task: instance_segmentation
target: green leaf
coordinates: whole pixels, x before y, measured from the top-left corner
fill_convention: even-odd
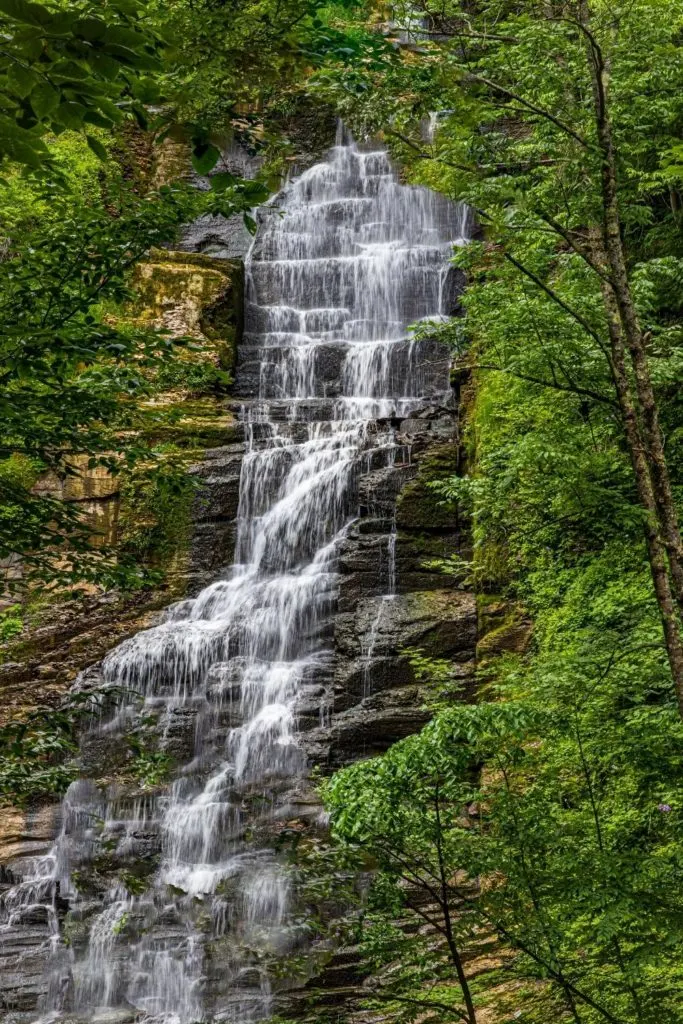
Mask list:
[[[87,145],[91,150],[101,161],[106,162],[108,159],[108,154],[106,149],[100,141],[91,135],[86,135]]]
[[[192,164],[195,170],[198,174],[205,175],[214,167],[220,158],[221,154],[219,149],[211,143],[201,142],[195,142],[192,154]]]
[[[107,81],[113,81],[118,77],[121,72],[121,64],[115,58],[95,49],[88,57],[88,62],[93,69]]]
[[[39,29],[29,28],[19,30],[13,35],[12,45],[13,51],[17,57],[31,63],[38,61],[43,52],[43,34]]]
[[[252,201],[254,205],[258,205],[265,201],[269,194],[268,186],[264,182],[253,180],[247,180],[241,182],[241,188],[244,196]],[[279,187],[279,180],[275,187]]]
[[[122,45],[115,44],[104,46],[105,53],[118,59],[121,64],[142,70],[157,71],[161,69],[161,62],[156,58],[142,52],[137,51]]]
[[[83,38],[90,42],[99,41],[104,37],[107,31],[107,23],[100,18],[92,17],[79,18],[74,24],[73,27],[74,34]]]
[[[72,32],[73,22],[73,15],[62,11],[51,13],[50,20],[45,26],[50,35],[58,34],[64,36],[68,35]]]
[[[36,73],[23,65],[14,63],[9,66],[7,73],[8,82],[13,92],[22,99],[29,95],[38,80]]]
[[[91,124],[106,129],[111,129],[114,125],[111,119],[107,118],[97,110],[88,109],[84,115],[83,122],[87,124]]]
[[[103,96],[97,98],[97,108],[113,122],[118,123],[122,117],[122,111],[116,104],[109,99]]]
[[[131,83],[131,92],[137,101],[143,104],[153,104],[158,102],[160,98],[160,90],[158,82],[153,78],[146,76],[138,78]]]
[[[145,38],[143,34],[125,26],[114,25],[107,27],[105,31],[100,38],[107,45],[119,45],[127,48],[135,52],[145,44]]]
[[[44,145],[34,144],[18,139],[9,139],[5,137],[0,144],[0,152],[4,151],[10,158],[19,162],[35,168],[39,167],[42,160],[50,154]]]
[[[25,0],[0,0],[0,11],[12,19],[26,24],[46,27],[52,24],[54,16],[48,9],[41,4],[30,3]]]
[[[51,76],[55,79],[59,78],[66,81],[73,80],[81,81],[86,80],[89,76],[89,71],[87,67],[72,60],[59,60],[52,65]]]
[[[214,191],[221,192],[228,188],[238,183],[239,179],[230,173],[228,172],[220,172],[210,176],[210,186]]]
[[[143,131],[147,131],[149,127],[149,121],[147,117],[145,109],[138,103],[132,105],[131,112],[137,123]]]
[[[74,102],[61,102],[57,110],[55,117],[57,121],[64,125],[67,128],[77,131],[81,129],[86,108],[82,105]]]
[[[30,100],[31,106],[37,118],[41,120],[58,106],[60,99],[60,92],[48,83],[44,82],[36,86],[32,91],[30,95]]]

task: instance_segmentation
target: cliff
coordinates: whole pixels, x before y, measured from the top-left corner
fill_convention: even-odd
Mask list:
[[[145,492],[144,481],[84,477],[61,497],[86,504],[92,515],[104,518],[114,544],[134,545],[163,578],[160,587],[131,599],[95,596],[76,616],[72,607],[52,606],[31,636],[15,638],[2,672],[13,712],[56,697],[82,672],[81,684],[98,685],[112,678],[106,653],[121,642],[114,664],[136,666],[137,682],[154,695],[143,721],[123,716],[114,729],[89,731],[83,739],[79,765],[85,777],[65,804],[6,815],[2,884],[7,892],[32,870],[26,856],[46,852],[60,827],[69,845],[70,876],[79,898],[58,893],[54,905],[39,903],[18,913],[15,927],[5,933],[0,968],[0,988],[8,1023],[31,1021],[49,986],[50,932],[58,923],[72,957],[87,959],[90,923],[115,891],[125,900],[146,893],[162,856],[161,824],[153,807],[164,803],[169,779],[184,765],[199,769],[241,725],[245,697],[242,649],[221,636],[200,701],[168,700],[180,677],[201,677],[203,661],[183,663],[183,649],[158,662],[137,646],[137,631],[158,623],[168,638],[200,589],[218,577],[217,600],[235,550],[242,478],[255,524],[264,513],[259,503],[280,473],[289,471],[287,440],[316,446],[327,436],[306,424],[336,425],[334,401],[343,401],[348,344],[335,342],[314,348],[315,362],[295,386],[314,384],[294,418],[280,391],[283,367],[271,362],[259,311],[282,299],[277,256],[267,248],[268,231],[259,236],[246,331],[242,334],[242,270],[239,261],[205,253],[234,235],[230,226],[202,225],[188,233],[186,245],[205,252],[157,253],[138,270],[139,305],[129,315],[180,334],[193,334],[211,364],[235,373],[230,396],[192,392],[193,365],[154,400],[157,406],[175,412],[166,425],[154,418],[155,439],[197,485],[169,509]],[[468,555],[468,527],[439,503],[429,484],[462,463],[457,391],[447,389],[450,357],[446,349],[426,339],[416,348],[401,342],[392,349],[388,391],[411,380],[417,397],[381,404],[363,428],[345,492],[334,507],[317,506],[297,543],[315,551],[314,535],[331,519],[354,512],[352,524],[340,532],[334,558],[336,585],[314,614],[299,608],[300,624],[287,641],[312,651],[292,704],[292,725],[309,769],[327,771],[384,750],[428,721],[427,693],[410,656],[415,651],[455,663],[464,700],[473,696],[477,614],[474,595],[449,583],[432,563],[451,554]],[[306,776],[277,766],[267,799],[248,781],[236,789],[246,823],[236,825],[206,810],[204,846],[236,827],[239,840],[273,847],[281,830],[317,828],[320,808]],[[213,892],[229,924],[206,943],[202,973],[206,1008],[217,1015],[234,1005],[236,980],[228,966],[238,960],[240,981],[252,1001],[265,976],[257,958],[237,957],[239,889],[224,879]],[[184,941],[182,917],[169,910],[151,925],[141,912],[123,913],[105,940],[115,944],[119,935],[136,944],[150,929],[158,949]],[[403,318],[415,319],[430,296],[424,274],[397,291]],[[277,1006],[287,1012],[307,997],[305,969],[299,977],[274,981]],[[270,436],[276,439],[262,478],[244,477],[244,457]],[[451,275],[446,288],[438,265],[438,296],[453,304],[463,281]],[[342,440],[323,441],[320,458],[336,458]],[[307,317],[325,319],[333,302],[328,298]],[[171,886],[175,903],[185,905],[188,894],[180,884]],[[345,280],[336,276],[323,285],[341,296]],[[138,1019],[132,1010],[116,1010],[118,1024]],[[88,837],[87,820],[103,818],[97,836]],[[452,213],[438,205],[428,213],[448,221]],[[191,908],[195,928],[204,927],[199,907]],[[276,799],[278,814],[264,814],[262,805]],[[369,173],[381,183],[390,176],[382,167]],[[260,288],[261,308],[253,302],[253,287]],[[279,526],[283,549],[292,542]],[[173,601],[170,618],[159,611]],[[267,422],[258,410],[267,401]],[[294,516],[287,530],[301,529]]]

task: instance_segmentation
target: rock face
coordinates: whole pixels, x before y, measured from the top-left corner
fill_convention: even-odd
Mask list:
[[[453,554],[467,557],[469,540],[466,526],[438,506],[427,482],[438,477],[439,464],[446,476],[457,466],[457,413],[440,409],[422,418],[400,422],[397,433],[411,443],[405,463],[371,471],[360,479],[361,491],[369,501],[341,544],[339,594],[334,626],[334,670],[326,696],[331,718],[325,727],[313,728],[304,739],[313,761],[330,769],[382,751],[397,740],[418,730],[430,717],[423,706],[428,695],[416,680],[409,653],[418,651],[431,658],[444,658],[457,664],[464,699],[472,696],[477,623],[474,596],[470,592],[444,586],[448,579],[432,563]]]
[[[217,339],[221,345],[220,358],[225,369],[232,369],[234,363],[236,343],[242,332],[242,315],[243,275],[241,261],[192,253],[152,250],[149,258],[136,269],[135,287],[141,322],[163,329],[173,337],[189,336],[196,340]]]
[[[465,700],[472,693],[477,609],[472,595],[449,584],[434,562],[453,554],[467,555],[467,527],[440,504],[429,482],[454,473],[460,461],[456,397],[448,386],[449,353],[432,341],[411,342],[405,326],[420,317],[450,313],[457,307],[458,280],[446,265],[450,244],[467,225],[463,212],[424,191],[399,187],[382,151],[361,152],[348,140],[340,140],[329,161],[309,172],[279,198],[286,228],[268,207],[248,266],[244,337],[238,351],[234,400],[224,445],[206,447],[191,471],[198,483],[182,600],[98,661],[132,630],[106,635],[106,621],[88,642],[91,665],[80,683],[133,686],[143,695],[142,709],[130,702],[83,737],[81,756],[83,780],[73,785],[60,809],[24,822],[7,822],[7,861],[0,879],[6,913],[0,960],[0,1003],[5,1024],[28,1024],[40,1010],[60,1011],[64,1020],[126,1022],[177,1014],[182,1024],[197,1020],[257,1021],[277,1009],[290,1012],[305,979],[272,980],[263,965],[274,956],[304,951],[306,938],[294,923],[296,904],[275,844],[282,830],[311,828],[320,812],[306,775],[313,765],[327,771],[382,751],[426,722],[428,692],[414,671],[412,651],[454,663]],[[17,683],[46,668],[39,656],[15,667]],[[126,743],[130,733],[143,738],[144,775]],[[51,860],[30,861],[50,844],[54,826],[62,831]],[[165,764],[176,777],[172,787],[154,769]],[[55,650],[71,642],[54,628]],[[71,641],[83,641],[74,622]],[[235,571],[225,569],[235,552]]]
[[[61,602],[48,595],[36,595],[37,612],[28,611],[29,627],[0,653],[0,689],[4,698],[0,722],[34,705],[56,701],[79,672],[123,638],[149,626],[170,601],[202,588],[230,561],[234,548],[234,521],[238,497],[240,463],[244,448],[244,427],[212,392],[196,394],[191,375],[207,367],[232,371],[243,326],[244,271],[242,261],[218,260],[199,255],[156,250],[136,271],[137,305],[127,310],[126,320],[138,326],[162,328],[175,336],[192,336],[195,342],[185,361],[178,366],[177,379],[168,381],[139,409],[149,424],[141,430],[147,443],[173,449],[177,464],[187,468],[198,485],[194,500],[166,518],[184,516],[186,529],[176,529],[173,543],[162,543],[163,552],[143,552],[141,559],[163,573],[164,581],[157,589],[123,599],[113,594],[100,596],[94,587],[86,602]],[[139,493],[130,487],[126,473],[112,476],[105,467],[88,467],[88,456],[72,456],[69,461],[71,474],[61,477],[52,471],[41,476],[34,487],[35,494],[73,503],[95,532],[93,546],[124,549],[132,529],[139,536],[144,513],[139,506]]]

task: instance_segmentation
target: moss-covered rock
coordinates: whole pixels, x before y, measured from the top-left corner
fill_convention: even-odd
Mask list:
[[[203,450],[237,442],[242,439],[243,428],[217,397],[206,397],[195,402],[190,401],[176,395],[165,395],[163,404],[158,402],[146,404],[143,408],[143,413],[147,414],[143,430],[145,439],[152,445],[172,445],[179,449],[190,451],[195,457],[200,458]]]
[[[136,269],[134,284],[138,299],[130,314],[138,324],[164,329],[175,337],[190,336],[198,340],[210,341],[222,368],[229,370],[234,366],[236,348],[242,329],[243,264],[237,260],[221,260],[195,253],[152,250],[150,258]],[[188,353],[188,360],[192,360],[194,354]]]
[[[134,555],[149,566],[180,569],[177,561],[188,557],[191,528],[191,515],[194,492],[193,480],[188,473],[189,462],[187,453],[171,449],[161,455],[162,462],[150,465],[138,465],[126,478],[122,487],[119,519],[118,542],[122,552]]]
[[[156,251],[136,271],[137,302],[130,308],[108,311],[107,317],[138,327],[161,327],[197,340],[180,357],[153,371],[152,394],[138,404],[137,430],[142,440],[155,450],[155,474],[147,464],[113,475],[104,467],[90,467],[87,455],[71,457],[68,474],[41,474],[30,464],[17,467],[37,493],[78,504],[85,520],[94,527],[93,544],[121,551],[155,572],[150,584],[133,594],[102,593],[92,586],[86,600],[75,601],[57,590],[26,595],[20,606],[7,600],[0,630],[0,691],[3,697],[0,721],[20,716],[36,706],[57,704],[77,674],[127,637],[152,624],[159,609],[205,583],[217,560],[224,564],[234,539],[227,517],[234,500],[225,498],[226,480],[235,491],[238,469],[223,472],[214,453],[209,470],[201,471],[202,459],[226,445],[239,446],[243,430],[224,405],[229,376],[242,326],[243,267],[239,261],[216,260],[197,254]]]
[[[427,456],[420,461],[418,472],[414,479],[404,486],[398,498],[396,508],[396,522],[398,527],[422,531],[433,529],[457,529],[457,515],[453,506],[442,502],[430,484],[454,475],[458,468],[459,446],[454,442],[448,442],[432,448]]]
[[[521,606],[498,595],[488,595],[479,593],[477,597],[477,617],[478,629],[477,658],[480,663],[507,653],[523,654],[527,648],[531,637],[532,623]]]
[[[176,133],[169,134],[154,148],[154,157],[151,175],[151,182],[155,188],[175,182],[189,179],[192,173],[191,156],[189,140],[179,128]]]

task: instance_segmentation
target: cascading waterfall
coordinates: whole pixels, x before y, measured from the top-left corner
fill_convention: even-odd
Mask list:
[[[223,1021],[241,1023],[267,1018],[272,1003],[266,960],[295,948],[300,939],[290,917],[294,895],[272,840],[281,824],[299,815],[307,763],[297,736],[297,706],[303,697],[317,699],[325,716],[321,681],[332,659],[329,624],[335,608],[337,544],[358,511],[357,482],[365,470],[406,456],[395,440],[395,422],[431,404],[449,403],[447,360],[434,360],[430,343],[412,340],[408,324],[450,313],[454,299],[448,254],[468,233],[468,212],[425,189],[399,185],[383,150],[364,151],[341,133],[327,159],[291,182],[258,213],[260,226],[247,262],[246,327],[236,390],[256,365],[257,383],[243,405],[247,450],[242,464],[235,565],[200,594],[169,609],[162,623],[119,645],[102,663],[105,683],[138,692],[164,746],[164,734],[181,715],[194,721],[194,753],[165,792],[130,797],[114,785],[104,794],[85,779],[72,784],[63,804],[62,831],[49,856],[36,860],[5,900],[3,928],[16,928],[40,907],[47,908],[51,931],[50,986],[43,1014],[84,1020]],[[141,706],[131,701],[93,729],[111,744],[136,721]],[[106,883],[105,861],[152,865],[133,887],[119,872],[112,884]],[[57,919],[69,903],[69,944]],[[102,879],[98,890],[83,884],[84,868]],[[388,538],[387,558],[393,559],[395,533]]]

